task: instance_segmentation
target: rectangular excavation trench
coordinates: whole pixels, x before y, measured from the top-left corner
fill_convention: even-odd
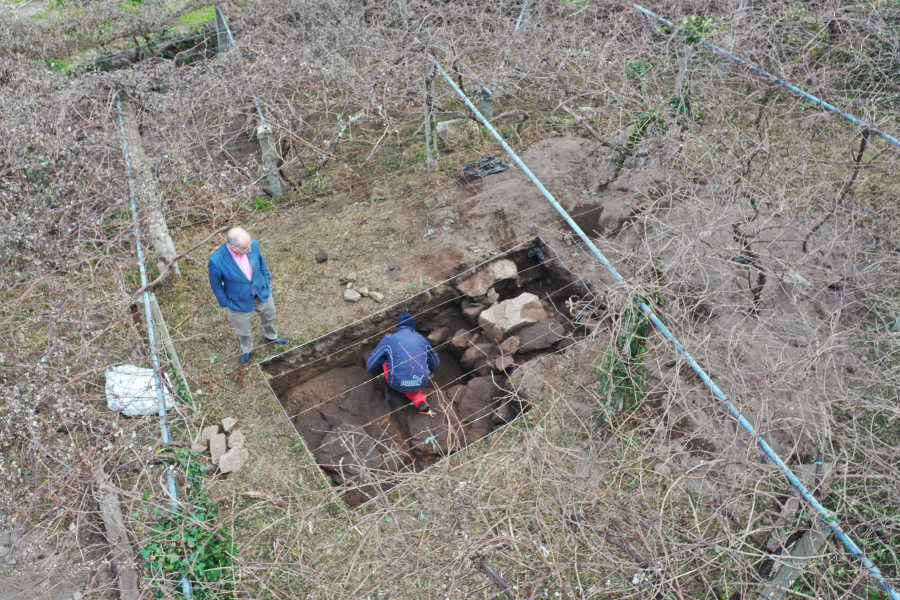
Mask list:
[[[395,485],[403,474],[418,471],[475,442],[529,410],[527,399],[507,392],[508,375],[520,365],[540,355],[555,352],[577,341],[585,332],[569,317],[565,302],[573,296],[580,299],[589,292],[583,280],[562,265],[554,252],[538,238],[514,249],[383,311],[266,361],[261,365],[277,398],[322,471],[348,505],[357,506]],[[365,360],[384,335],[395,332],[398,315],[406,309],[415,316],[416,330],[429,338],[441,361],[425,391],[435,416],[420,415],[402,393],[387,389],[384,376],[372,377],[365,369]],[[479,324],[479,312],[516,298],[523,303],[530,298],[522,294],[534,294],[523,312],[530,323],[503,334],[502,327]],[[504,261],[513,261],[518,275],[496,282],[487,295],[471,297],[462,293],[457,286],[472,285],[470,292],[482,292],[475,278],[493,279],[488,273],[510,265]]]

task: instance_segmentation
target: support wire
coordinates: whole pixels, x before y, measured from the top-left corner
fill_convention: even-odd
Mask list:
[[[834,113],[866,130],[870,131],[888,142],[900,147],[900,140],[879,130],[817,97],[769,73],[724,49],[700,38],[701,43],[715,52],[722,55],[768,79],[777,84]],[[680,31],[684,31],[684,29],[646,9],[634,3],[633,8],[644,14]]]

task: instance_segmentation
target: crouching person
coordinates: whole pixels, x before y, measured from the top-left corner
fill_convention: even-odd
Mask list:
[[[423,391],[429,381],[430,375],[439,367],[439,357],[425,337],[415,331],[415,322],[413,317],[408,311],[399,315],[396,332],[385,336],[368,358],[366,364],[367,371],[374,376],[384,373],[389,387],[405,394],[419,412],[423,414],[432,414]]]

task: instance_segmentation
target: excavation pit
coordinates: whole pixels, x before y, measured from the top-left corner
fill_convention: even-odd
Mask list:
[[[395,485],[402,474],[418,471],[480,439],[529,410],[528,400],[507,390],[510,372],[537,356],[557,351],[575,342],[583,334],[566,310],[567,299],[584,297],[588,290],[583,280],[562,266],[551,249],[538,240],[522,249],[503,254],[384,311],[267,361],[262,367],[273,390],[300,436],[329,480],[340,489],[343,501],[354,507]],[[440,364],[425,391],[434,416],[419,414],[402,393],[387,388],[383,374],[373,378],[365,369],[366,359],[384,335],[395,332],[398,315],[405,310],[415,315],[416,330],[426,336],[439,355]]]

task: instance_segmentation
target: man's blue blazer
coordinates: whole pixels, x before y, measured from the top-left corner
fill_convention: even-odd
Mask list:
[[[270,281],[271,277],[268,268],[260,250],[257,240],[251,239],[251,251],[247,254],[252,268],[252,280],[248,280],[231,255],[225,243],[219,247],[210,257],[208,264],[208,270],[211,287],[220,307],[227,307],[239,312],[252,312],[255,307],[253,292],[263,301],[267,301],[271,293]]]

